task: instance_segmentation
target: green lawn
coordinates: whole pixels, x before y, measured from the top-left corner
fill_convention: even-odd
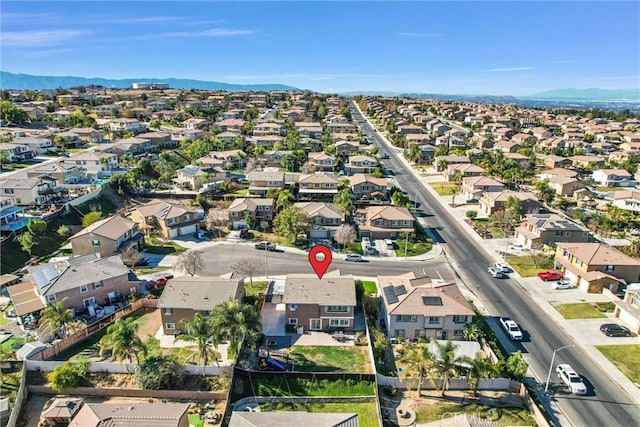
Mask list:
[[[11,353],[15,352],[17,349],[13,347],[15,343],[16,347],[25,343],[25,339],[21,337],[12,337],[0,344],[0,349],[2,352]]]
[[[312,380],[281,376],[268,379],[266,378],[256,378],[252,379],[252,384],[246,384],[247,388],[243,388],[242,396],[252,396],[254,389],[257,396],[322,396],[326,397],[343,396],[373,396],[375,393],[375,385],[373,382],[349,380],[330,380],[326,379],[318,380]]]
[[[261,412],[282,411],[301,411],[315,413],[358,413],[358,422],[360,427],[378,427],[378,414],[375,402],[345,402],[343,403],[320,403],[298,404],[282,403],[272,404],[268,403],[259,405]]]
[[[406,245],[406,240],[399,239],[394,242],[395,253],[397,257],[405,257],[405,246],[407,246],[406,254],[408,257],[422,255],[428,252],[432,249],[432,239],[427,239],[424,241],[411,242],[410,240]]]
[[[205,422],[203,421],[205,420],[201,420],[199,414],[191,414],[189,415],[188,416],[188,421],[190,426],[197,427],[203,427]]]
[[[83,213],[86,214],[92,211],[99,211],[102,213],[102,217],[105,218],[113,215],[117,210],[117,206],[109,198],[105,197],[102,194],[90,200],[78,206],[77,205],[77,209]]]
[[[640,345],[636,344],[637,345],[610,345],[596,346],[596,348],[620,370],[624,374],[637,385],[640,384]]]
[[[428,423],[434,421],[440,421],[447,417],[451,417],[463,413],[472,415],[495,422],[501,425],[510,426],[530,426],[537,425],[527,409],[521,408],[507,407],[493,408],[485,405],[471,404],[438,403],[430,405],[426,404],[418,406],[416,413],[416,423]]]
[[[500,229],[496,227],[489,227],[488,230],[491,234],[494,239],[500,239],[505,237],[504,232]]]
[[[4,312],[0,312],[0,327],[8,324],[12,321],[11,320],[5,317]],[[10,311],[12,309],[12,305],[10,304],[5,308],[5,312],[8,311]]]
[[[309,346],[311,347],[299,346],[293,346],[288,351],[289,356],[295,364],[295,370],[309,372],[365,372],[365,357],[363,352],[360,347]]]
[[[256,296],[259,292],[266,291],[267,288],[270,282],[268,281],[253,281],[253,285],[251,285],[250,281],[245,281],[245,295],[248,296]]]
[[[356,253],[362,255],[363,255],[362,245],[360,241],[355,241],[357,242],[353,242],[346,247],[347,248],[342,251],[345,253]]]
[[[595,190],[599,192],[611,192],[622,191],[627,190],[627,188],[621,187],[596,187]]]
[[[606,315],[599,311],[590,304],[592,303],[572,303],[570,304],[564,304],[553,307],[566,319],[575,319],[598,318],[606,318]]]
[[[508,264],[518,273],[523,277],[534,277],[538,272],[545,271],[545,270],[542,266],[536,267],[532,257],[528,255],[524,256],[507,256],[505,259]]]
[[[453,194],[455,190],[459,188],[458,184],[454,182],[440,182],[436,183],[430,183],[429,185],[441,196],[449,196]]]
[[[377,286],[375,282],[371,281],[357,280],[356,282],[356,286],[361,285],[362,285],[365,294],[376,294],[377,292]]]
[[[187,250],[187,248],[183,247],[175,242],[170,240],[168,241],[163,241],[154,237],[150,237],[145,240],[146,242],[146,252],[154,254],[167,255],[177,255]]]

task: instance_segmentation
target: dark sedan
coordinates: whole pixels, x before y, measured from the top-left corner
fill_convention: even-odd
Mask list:
[[[615,324],[602,324],[599,330],[607,336],[614,337],[627,337],[631,335],[631,333],[629,329],[621,325]]]

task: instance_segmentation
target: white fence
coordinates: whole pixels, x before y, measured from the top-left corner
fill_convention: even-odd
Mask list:
[[[519,388],[519,383],[507,378],[492,378],[488,379],[479,379],[477,390],[513,390],[517,391]],[[377,381],[380,386],[393,386],[399,389],[417,389],[418,378],[406,378],[388,377],[377,373]],[[471,388],[468,380],[463,378],[453,378],[449,380],[449,390],[468,390]],[[431,380],[425,379],[422,385],[422,389],[427,390],[432,390],[436,388]],[[438,389],[442,381],[438,379],[435,382]]]
[[[89,368],[89,372],[96,373],[103,373],[130,374],[134,373],[137,365],[130,363],[102,362],[91,362]],[[64,363],[63,361],[47,361],[27,360],[26,363],[27,370],[35,371],[37,370],[47,372],[51,372],[55,367]],[[232,368],[228,366],[205,366],[205,376],[215,376],[223,374],[232,374]],[[190,375],[202,375],[203,370],[202,366],[190,365],[182,366],[183,371]]]
[[[98,186],[97,189],[74,199],[69,201],[68,204],[72,206],[76,207],[84,203],[89,200],[93,199],[101,194],[103,188],[100,186]]]

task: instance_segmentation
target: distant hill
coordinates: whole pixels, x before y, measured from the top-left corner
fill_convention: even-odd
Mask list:
[[[165,79],[149,78],[113,79],[76,77],[72,76],[41,76],[0,71],[0,88],[5,89],[28,90],[40,90],[95,85],[110,88],[131,88],[132,83],[138,82],[161,83],[168,83],[171,88],[178,89],[192,89],[238,91],[299,90],[295,87],[279,84],[231,84],[220,82],[169,78]]]
[[[559,99],[586,100],[609,100],[616,101],[627,100],[640,102],[640,89],[600,89],[596,88],[580,89],[569,88],[567,89],[560,89],[547,91],[528,96],[521,96],[522,99],[544,99],[548,100]]]

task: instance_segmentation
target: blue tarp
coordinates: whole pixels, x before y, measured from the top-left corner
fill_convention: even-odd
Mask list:
[[[280,362],[270,357],[267,357],[266,362],[281,370],[286,370],[284,365]]]

